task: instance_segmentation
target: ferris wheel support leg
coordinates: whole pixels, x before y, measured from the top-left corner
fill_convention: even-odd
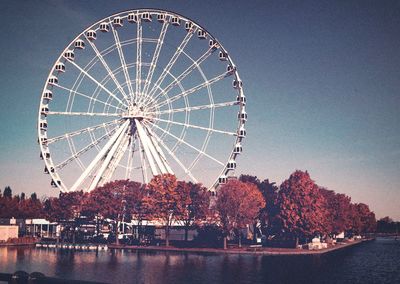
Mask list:
[[[145,125],[143,125],[143,126],[149,134],[149,138],[154,146],[156,151],[160,154],[160,159],[166,170],[168,174],[174,174],[173,170],[172,170],[168,164],[166,157],[158,143],[155,140],[155,135],[151,130],[150,128]]]
[[[116,141],[112,146],[112,147],[108,153],[107,153],[105,158],[102,164],[95,177],[91,183],[88,190],[89,192],[96,188],[99,184],[102,179],[106,169],[108,169],[113,158],[117,159],[116,151],[120,148],[121,142],[127,137],[124,134],[129,125],[129,121],[127,120],[128,124],[125,124],[124,129],[121,133]]]
[[[137,131],[139,139],[144,151],[144,153],[150,166],[150,169],[153,175],[158,175],[159,173],[153,157],[149,148],[149,144],[146,138],[147,138],[147,136],[138,120],[135,119],[135,123],[137,128]]]
[[[150,155],[162,174],[170,173],[165,166],[160,156],[164,155],[157,151],[153,141],[152,141],[148,132],[146,134],[146,129],[144,125],[142,125],[139,121],[135,120],[136,122],[137,127],[139,136],[142,142],[145,149],[146,156]],[[148,158],[150,161],[149,156]],[[146,150],[147,147],[147,152]]]
[[[107,153],[112,146],[121,134],[127,127],[129,125],[129,121],[128,120],[122,124],[119,128],[113,135],[107,143],[97,155],[94,159],[77,180],[70,189],[70,191],[76,191],[81,184],[93,170],[95,167]]]

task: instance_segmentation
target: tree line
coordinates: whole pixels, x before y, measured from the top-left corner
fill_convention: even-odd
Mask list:
[[[136,220],[140,237],[143,230],[143,221],[148,220],[156,221],[165,229],[166,243],[168,247],[171,227],[178,221],[185,230],[186,241],[189,229],[215,226],[220,232],[223,238],[225,248],[227,236],[236,236],[239,242],[242,238],[241,231],[250,225],[254,227],[254,232],[258,231],[267,238],[307,240],[316,235],[324,236],[345,232],[349,235],[374,232],[377,224],[374,213],[364,203],[352,203],[350,197],[319,186],[313,181],[307,171],[296,171],[279,186],[267,179],[262,181],[251,175],[242,175],[237,179],[232,179],[218,189],[215,196],[202,185],[177,180],[175,176],[170,174],[156,176],[147,184],[126,180],[120,180],[108,183],[89,192],[80,191],[65,193],[60,193],[58,197],[52,197],[39,200],[34,192],[28,199],[23,193],[12,197],[11,188],[6,187],[0,197],[0,218],[44,218],[54,221],[66,221],[82,216],[98,220],[107,218],[116,222]],[[116,234],[117,226],[113,226]]]

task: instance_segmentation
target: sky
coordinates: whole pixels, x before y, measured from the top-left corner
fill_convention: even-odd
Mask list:
[[[44,163],[39,158],[39,148],[37,144],[37,114],[41,92],[50,69],[63,49],[77,34],[96,21],[120,11],[147,7],[171,10],[197,21],[221,41],[235,62],[244,85],[244,91],[248,100],[246,110],[249,116],[243,154],[238,162],[237,174],[244,173],[256,175],[261,179],[267,178],[279,185],[296,169],[308,171],[317,184],[350,196],[354,202],[367,203],[379,218],[388,215],[400,221],[400,1],[153,1],[104,1],[100,0],[72,1],[0,1],[1,33],[0,72],[0,134],[0,188],[10,185],[14,193],[35,192],[42,196],[53,196],[59,193],[49,185],[49,177],[43,174]]]

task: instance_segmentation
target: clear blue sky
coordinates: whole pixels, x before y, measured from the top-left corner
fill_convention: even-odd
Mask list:
[[[244,153],[240,160],[239,172],[252,174],[280,183],[296,169],[307,170],[318,184],[351,196],[354,202],[365,202],[381,217],[389,215],[400,221],[400,1],[107,1],[97,0],[75,1],[0,1],[1,26],[0,79],[1,102],[0,107],[0,158],[0,187],[11,186],[15,193],[36,191],[40,195],[54,195],[58,192],[50,187],[48,177],[42,174],[44,165],[39,158],[36,129],[37,112],[41,90],[50,68],[61,51],[80,32],[95,21],[121,10],[149,7],[172,10],[195,20],[214,34],[230,52],[243,79],[248,102],[247,110],[249,117]]]

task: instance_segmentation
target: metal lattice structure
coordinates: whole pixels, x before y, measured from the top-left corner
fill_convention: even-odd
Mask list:
[[[215,37],[194,21],[173,12],[151,9],[138,9],[119,13],[100,20],[86,29],[67,45],[51,69],[41,96],[38,120],[38,132],[41,157],[45,163],[45,172],[51,176],[51,185],[63,191],[85,190],[89,191],[113,179],[128,179],[148,182],[154,174],[173,173],[180,179],[202,182],[212,190],[235,172],[237,156],[242,152],[242,139],[246,136],[245,123],[247,119],[245,108],[246,100],[238,72],[228,52]]]

